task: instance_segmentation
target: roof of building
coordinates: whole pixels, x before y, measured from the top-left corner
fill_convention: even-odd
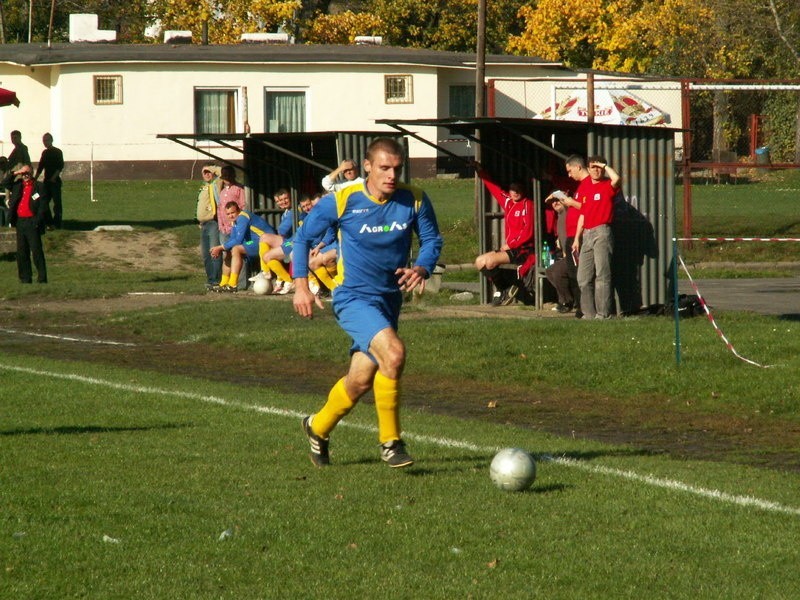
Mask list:
[[[304,63],[355,64],[395,64],[474,69],[476,62],[476,54],[376,45],[314,45],[245,43],[228,45],[173,44],[70,43],[63,44],[0,44],[0,62],[25,66],[44,66],[70,64],[113,63],[223,63],[228,64],[279,63],[300,64]],[[488,66],[511,65],[563,68],[562,63],[534,57],[503,55],[487,55],[484,62]]]

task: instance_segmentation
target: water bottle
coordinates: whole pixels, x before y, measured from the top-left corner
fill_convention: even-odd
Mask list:
[[[551,257],[548,242],[545,241],[543,245],[542,254],[542,263],[545,268],[549,267],[551,263]]]

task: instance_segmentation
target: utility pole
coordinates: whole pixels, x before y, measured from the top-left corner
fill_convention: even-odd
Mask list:
[[[478,0],[477,38],[476,51],[475,100],[475,118],[482,118],[486,116],[485,101],[485,83],[486,23],[486,0]],[[483,224],[485,210],[483,204],[482,183],[476,171],[475,177],[474,194],[475,218],[479,233],[479,244],[481,248],[485,247],[484,232],[487,228]],[[480,294],[481,302],[487,302],[490,292],[490,284],[487,278],[481,276]],[[482,152],[480,140],[480,130],[476,129],[474,133],[476,141],[474,153],[475,161],[480,164],[482,157]]]
[[[33,0],[29,0],[29,4],[28,25],[28,44],[30,44],[32,40],[32,27],[33,5]]]
[[[51,0],[51,6],[47,42],[48,48],[51,48],[52,37],[54,20],[54,16],[56,0]]]

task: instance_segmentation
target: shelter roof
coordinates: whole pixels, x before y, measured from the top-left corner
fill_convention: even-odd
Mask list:
[[[629,125],[616,125],[570,121],[547,120],[526,118],[501,117],[410,119],[406,120],[390,119],[376,120],[376,123],[403,127],[412,126],[432,126],[448,128],[455,135],[467,135],[477,130],[485,131],[506,129],[529,133],[532,131],[553,133],[616,129],[622,131],[628,130],[637,132],[650,131],[662,133],[666,131],[681,131],[675,128]]]

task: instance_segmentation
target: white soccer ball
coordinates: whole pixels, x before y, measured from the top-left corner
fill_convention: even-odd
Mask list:
[[[503,491],[521,491],[530,487],[536,478],[536,464],[532,456],[527,452],[518,448],[506,448],[499,451],[492,460],[490,467],[490,476],[493,483]]]
[[[257,295],[267,295],[271,293],[273,288],[272,281],[271,279],[263,278],[260,277],[255,280],[252,285],[253,292]]]

